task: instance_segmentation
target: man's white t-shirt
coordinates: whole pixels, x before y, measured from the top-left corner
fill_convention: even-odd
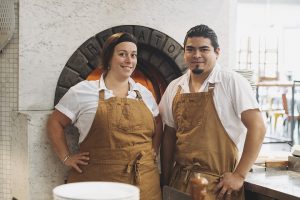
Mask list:
[[[207,92],[208,90],[209,83],[215,83],[214,92],[214,103],[221,122],[229,136],[239,149],[243,148],[247,130],[241,121],[241,112],[251,109],[259,109],[259,106],[249,82],[239,74],[231,70],[223,69],[217,64],[203,84],[198,92]],[[164,124],[165,124],[176,129],[172,111],[172,106],[173,100],[180,84],[182,89],[180,93],[190,93],[189,87],[190,73],[191,73],[189,69],[188,72],[171,82],[168,86],[159,104],[159,110]]]

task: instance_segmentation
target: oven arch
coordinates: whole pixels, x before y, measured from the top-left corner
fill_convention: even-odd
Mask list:
[[[106,29],[107,30],[102,31],[86,40],[71,56],[68,60],[61,73],[58,80],[55,93],[54,105],[56,105],[63,95],[67,92],[69,88],[83,80],[96,78],[98,74],[99,76],[98,67],[101,62],[100,55],[103,43],[112,34],[119,32],[127,32],[133,34],[138,40],[138,59],[137,68],[136,68],[138,76],[143,83],[152,83],[153,89],[152,91],[158,103],[166,87],[170,82],[184,73],[187,69],[183,60],[183,48],[179,43],[169,36],[155,29],[138,25],[122,25]],[[139,78],[133,77],[135,80]]]

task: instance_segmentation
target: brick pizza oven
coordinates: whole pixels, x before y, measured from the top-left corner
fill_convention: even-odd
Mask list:
[[[169,82],[178,77],[186,70],[186,68],[183,62],[183,49],[181,45],[169,36],[157,30],[143,26],[135,25],[123,25],[110,28],[100,32],[87,40],[74,52],[67,62],[60,75],[57,85],[55,95],[54,105],[56,105],[59,100],[67,91],[71,87],[82,80],[99,78],[99,64],[101,63],[100,54],[104,42],[111,34],[119,32],[127,32],[133,34],[138,40],[138,60],[137,67],[133,75],[134,79],[150,89],[158,102],[160,101],[161,96]]]

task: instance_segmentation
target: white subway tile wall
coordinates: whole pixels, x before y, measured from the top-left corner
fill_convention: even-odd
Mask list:
[[[0,200],[8,200],[12,199],[11,194],[11,136],[12,132],[11,119],[11,112],[18,109],[18,79],[19,47],[18,49],[19,43],[19,1],[15,0],[14,6],[15,6],[16,23],[15,27],[16,27],[12,38],[8,44],[4,48],[0,54]]]

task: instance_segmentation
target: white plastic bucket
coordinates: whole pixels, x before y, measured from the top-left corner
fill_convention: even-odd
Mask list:
[[[110,182],[79,182],[77,183],[71,183],[58,186],[53,189],[54,200],[139,200],[140,193],[138,187],[131,185],[122,183]]]

